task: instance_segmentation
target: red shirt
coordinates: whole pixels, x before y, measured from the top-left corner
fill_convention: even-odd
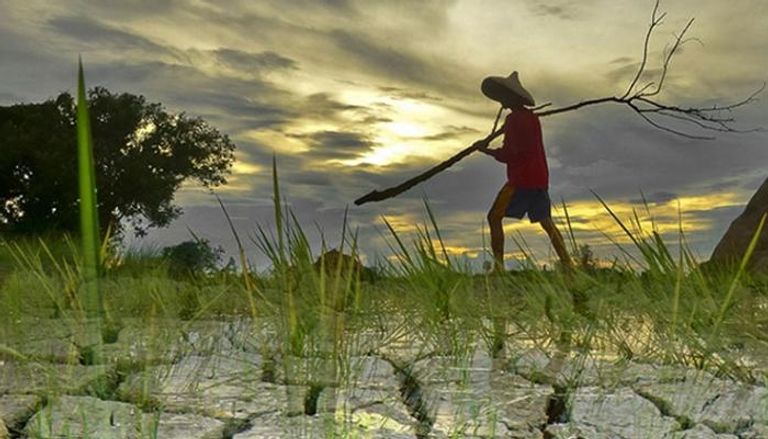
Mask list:
[[[507,172],[508,184],[514,187],[534,189],[548,189],[548,167],[543,145],[541,128],[538,116],[527,109],[512,111],[506,118],[504,125],[504,136],[502,148],[492,151],[493,158],[507,165]]]

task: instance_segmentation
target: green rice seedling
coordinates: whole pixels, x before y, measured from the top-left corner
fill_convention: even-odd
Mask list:
[[[26,313],[48,313],[47,317],[58,317],[67,314],[72,314],[82,317],[83,311],[76,287],[80,284],[80,278],[75,260],[58,260],[45,242],[41,240],[37,242],[29,242],[21,241],[8,244],[8,252],[14,260],[17,269],[12,277],[6,281],[7,292],[3,296],[10,300],[23,296],[15,294],[16,289],[20,290],[24,289],[23,276],[37,283],[35,290],[42,292],[44,296],[30,297],[23,303],[8,307],[9,310],[18,309]],[[15,281],[23,281],[20,285],[14,286]]]
[[[242,243],[229,214],[220,197],[216,194],[216,198],[225,216],[235,239],[238,249],[238,253],[244,286],[248,299],[251,310],[251,314],[255,318],[259,315],[253,298],[254,294],[260,294],[253,280],[251,273],[250,264],[248,260]]]
[[[744,273],[743,268],[730,275],[727,270],[711,270],[706,275],[700,270],[693,254],[687,246],[679,211],[678,254],[676,259],[655,229],[647,234],[639,227],[632,233],[603,201],[604,206],[614,218],[642,256],[639,265],[646,269],[638,275],[633,275],[623,294],[615,298],[625,302],[622,306],[612,302],[611,307],[615,309],[634,309],[633,319],[650,328],[649,340],[644,341],[646,354],[658,360],[702,368],[716,368],[719,372],[729,374],[743,374],[745,370],[732,363],[721,358],[722,347],[743,336],[736,331],[723,332],[712,334],[713,330],[722,329],[722,321],[738,322],[737,311],[740,305],[759,300],[758,296],[741,295],[742,302],[734,300],[737,291],[745,290],[740,278]],[[639,225],[640,221],[635,212],[634,225]],[[742,264],[745,268],[748,251]],[[627,331],[616,331],[619,335]]]
[[[338,346],[335,337],[335,324],[327,318],[335,314],[324,277],[324,271],[315,272],[309,243],[298,221],[290,211],[284,210],[281,201],[276,162],[273,158],[273,192],[276,231],[271,235],[259,225],[254,241],[261,250],[272,262],[273,276],[268,289],[275,291],[272,295],[283,338],[283,342],[279,349],[282,353],[283,373],[289,382],[307,384],[310,389],[308,398],[302,401],[300,395],[292,393],[292,387],[287,388],[291,409],[313,414],[317,412],[317,400],[324,386],[336,379]]]
[[[80,59],[78,72],[77,113],[79,191],[80,197],[80,208],[82,251],[85,289],[86,295],[86,309],[90,317],[101,317],[103,313],[103,301],[98,286],[98,272],[100,265],[100,243],[95,174],[92,140],[88,107],[82,63]]]
[[[95,170],[92,139],[82,60],[78,62],[77,123],[78,155],[78,169],[80,221],[80,229],[82,248],[83,290],[85,297],[82,301],[84,310],[88,318],[93,319],[93,329],[99,336],[92,348],[94,362],[100,363],[102,359],[101,336],[101,321],[104,316],[104,303],[98,282],[100,266],[100,233],[98,215],[97,188],[95,178]]]

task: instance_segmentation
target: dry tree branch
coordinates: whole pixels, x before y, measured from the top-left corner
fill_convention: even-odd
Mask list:
[[[651,36],[655,28],[661,24],[667,13],[663,13],[660,17],[656,16],[659,8],[660,0],[656,0],[652,14],[652,19],[645,37],[642,57],[640,66],[634,78],[630,84],[622,99],[629,96],[643,73],[647,62],[649,45]],[[647,88],[650,84],[646,86]]]
[[[731,126],[735,121],[731,114],[732,110],[754,103],[766,87],[765,83],[748,97],[740,101],[722,106],[684,108],[680,106],[662,103],[655,99],[662,91],[673,59],[683,45],[690,41],[700,41],[694,38],[685,38],[695,19],[690,19],[663,53],[661,70],[656,79],[635,90],[647,69],[651,38],[655,30],[663,23],[666,13],[659,13],[660,0],[657,0],[652,11],[650,24],[645,35],[642,54],[639,67],[624,94],[620,96],[610,96],[585,100],[565,107],[543,110],[552,104],[548,103],[532,109],[535,114],[541,117],[562,113],[597,104],[612,103],[626,105],[643,120],[655,128],[674,135],[695,140],[711,140],[715,137],[685,131],[667,125],[651,116],[675,120],[708,132],[741,133],[761,131],[762,127],[743,130]],[[392,198],[439,173],[476,151],[481,143],[489,142],[504,133],[502,128],[493,130],[489,135],[428,170],[398,185],[380,191],[375,190],[355,200],[356,205]]]

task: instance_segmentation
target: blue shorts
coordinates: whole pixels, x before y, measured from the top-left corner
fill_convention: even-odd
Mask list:
[[[547,189],[536,189],[514,188],[514,192],[505,212],[506,217],[522,219],[526,212],[531,223],[539,222],[551,216],[551,203]]]

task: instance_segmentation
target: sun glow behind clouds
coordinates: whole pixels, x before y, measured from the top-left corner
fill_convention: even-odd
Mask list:
[[[357,159],[342,161],[342,163],[348,165],[369,164],[382,167],[392,164],[401,163],[408,157],[413,155],[413,146],[401,143],[396,144],[390,143],[385,146],[375,147],[368,153]]]
[[[233,165],[232,169],[232,173],[236,175],[244,174],[247,175],[262,173],[265,169],[265,167],[259,164],[251,163],[238,159]]]
[[[242,133],[241,137],[247,140],[254,141],[261,145],[265,145],[272,148],[274,152],[282,154],[297,154],[308,150],[310,148],[301,141],[293,137],[287,136],[282,132],[274,130],[250,130]]]
[[[404,162],[411,158],[424,158],[443,159],[449,153],[464,145],[466,139],[450,138],[438,141],[430,140],[428,136],[434,136],[442,133],[448,120],[453,124],[460,123],[466,125],[472,125],[474,121],[465,115],[439,105],[406,98],[383,95],[374,91],[348,90],[340,93],[343,102],[357,105],[361,104],[377,110],[377,115],[382,120],[371,124],[371,137],[375,145],[367,152],[356,158],[340,161],[346,165],[370,164],[376,166],[384,166]]]
[[[424,126],[416,123],[405,121],[396,121],[382,124],[383,128],[389,131],[396,136],[404,138],[411,137],[421,137],[427,135],[428,131]]]

